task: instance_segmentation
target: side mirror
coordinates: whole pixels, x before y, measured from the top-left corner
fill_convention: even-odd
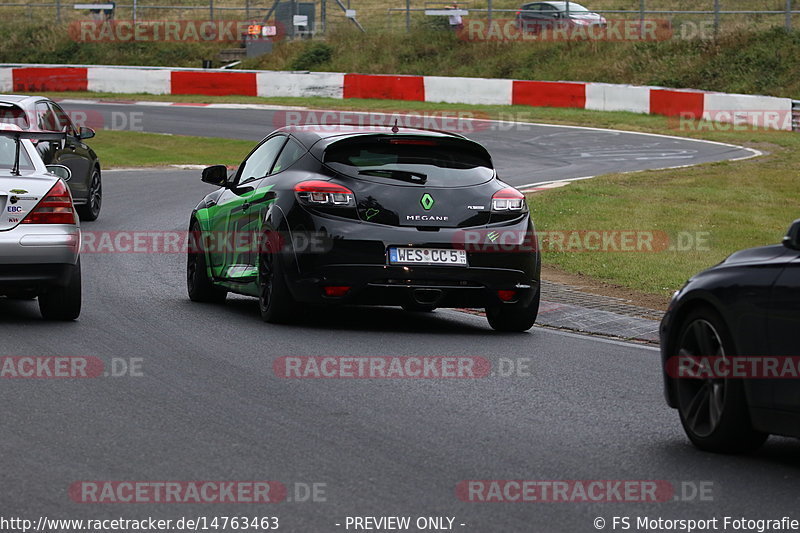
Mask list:
[[[80,127],[78,135],[79,139],[87,139],[95,137],[95,132],[92,128],[84,127]]]
[[[72,174],[70,169],[63,165],[53,164],[51,165],[46,165],[47,171],[59,177],[65,181],[70,181]]]
[[[224,165],[214,165],[205,168],[202,172],[201,180],[206,183],[222,187],[226,187],[228,184],[228,178],[227,167]]]
[[[795,250],[800,250],[800,219],[796,219],[790,226],[785,237],[783,238],[782,242],[785,247]]]

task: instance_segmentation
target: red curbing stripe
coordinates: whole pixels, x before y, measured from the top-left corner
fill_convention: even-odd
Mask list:
[[[703,113],[704,103],[704,92],[685,91],[662,89],[650,89],[650,114],[654,114],[670,116],[683,116],[701,117]]]
[[[515,80],[512,87],[512,105],[524,105],[544,107],[584,108],[586,100],[586,84],[578,82],[572,83],[564,82],[521,81]]]
[[[87,91],[88,87],[87,67],[26,67],[26,68],[12,68],[13,84],[13,91],[35,92],[48,91]]]
[[[406,100],[425,101],[424,77],[420,76],[365,75],[361,74],[345,74],[344,79],[343,98],[391,99],[396,100]]]
[[[255,73],[220,72],[186,71],[171,71],[171,94],[230,95],[238,95],[257,96],[257,79]]]

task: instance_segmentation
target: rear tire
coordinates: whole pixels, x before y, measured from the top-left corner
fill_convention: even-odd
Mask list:
[[[290,322],[296,318],[298,307],[287,286],[279,257],[276,253],[268,252],[259,256],[258,278],[259,296],[259,307],[262,320],[268,323],[281,324]]]
[[[764,443],[769,435],[753,430],[751,423],[742,379],[708,379],[676,378],[676,395],[681,423],[688,438],[698,449],[718,453],[740,453],[754,451]],[[720,315],[709,307],[691,311],[683,322],[676,342],[673,356],[709,356],[722,357],[735,355],[732,337]]]
[[[61,321],[71,321],[76,319],[80,316],[82,299],[81,282],[81,268],[79,259],[74,269],[66,286],[53,288],[44,293],[39,295],[38,300],[40,312],[44,320]]]
[[[99,169],[95,167],[90,178],[87,204],[75,207],[81,221],[95,221],[99,216],[102,203],[102,183]]]
[[[490,325],[494,330],[504,332],[523,332],[529,330],[534,324],[537,318],[540,300],[540,291],[537,287],[537,293],[528,305],[512,304],[503,304],[486,308],[486,313],[487,319]]]
[[[227,296],[227,291],[216,287],[208,276],[206,253],[202,246],[195,246],[187,250],[187,289],[190,300],[194,302],[209,303],[220,303],[224,302]],[[200,235],[201,231],[197,222],[193,222],[190,228],[190,235]]]

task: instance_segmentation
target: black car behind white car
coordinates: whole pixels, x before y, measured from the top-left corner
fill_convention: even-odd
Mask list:
[[[102,187],[100,162],[98,156],[84,141],[93,137],[95,133],[91,128],[76,126],[59,104],[47,98],[39,96],[11,95],[0,95],[0,123],[13,124],[25,131],[66,133],[65,139],[60,141],[34,141],[36,148],[45,164],[59,164],[69,168],[72,176],[68,183],[77,210],[81,220],[92,221],[98,218],[102,203]]]

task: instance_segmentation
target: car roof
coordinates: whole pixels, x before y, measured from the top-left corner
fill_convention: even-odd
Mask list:
[[[340,124],[324,125],[317,125],[287,126],[276,131],[290,133],[304,144],[309,147],[321,140],[332,140],[335,136],[339,141],[339,138],[355,137],[363,135],[373,135],[378,134],[417,135],[441,138],[466,139],[461,135],[444,131],[404,127],[398,127],[396,132],[393,132],[392,126],[364,126]]]
[[[40,100],[45,98],[40,96],[24,95],[4,94],[0,94],[0,102],[4,103],[19,104],[25,103],[29,103]]]
[[[561,11],[566,11],[566,1],[540,1],[538,2],[534,2],[525,4],[521,7],[526,8],[534,5],[545,4],[549,5]],[[576,5],[586,9],[585,7],[580,4],[576,2],[570,2],[570,6]]]

